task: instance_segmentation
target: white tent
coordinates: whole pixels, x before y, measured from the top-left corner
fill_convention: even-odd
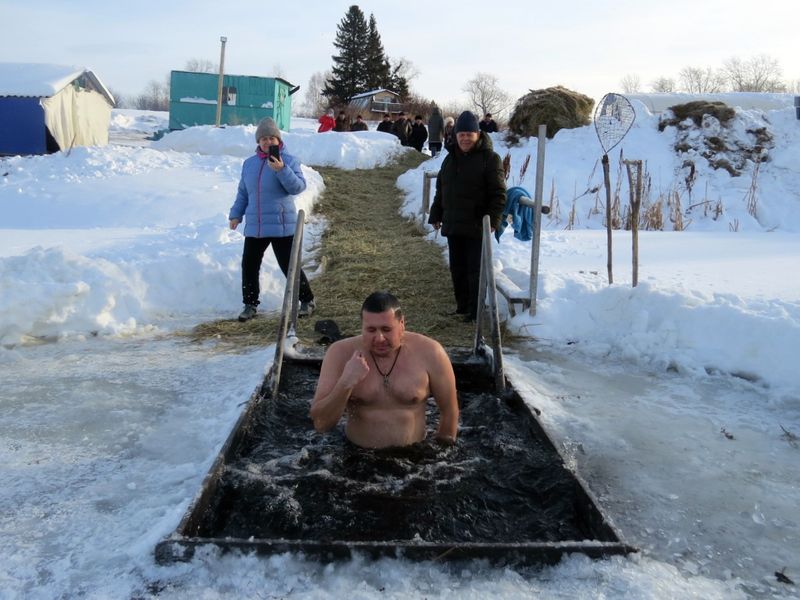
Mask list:
[[[48,64],[18,63],[0,63],[0,120],[3,124],[7,140],[15,139],[25,148],[31,147],[31,142],[24,137],[38,134],[38,124],[27,121],[41,119],[41,112],[34,109],[37,103],[43,110],[44,124],[62,151],[75,146],[107,145],[108,141],[108,129],[114,97],[91,70],[79,67]],[[38,138],[33,145],[38,148],[39,142]]]

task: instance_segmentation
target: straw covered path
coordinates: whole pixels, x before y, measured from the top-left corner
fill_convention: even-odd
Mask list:
[[[471,346],[474,326],[463,324],[458,317],[448,315],[454,308],[450,276],[441,247],[426,240],[424,232],[419,224],[400,215],[402,192],[394,185],[398,176],[424,162],[420,154],[409,150],[388,166],[364,170],[344,170],[332,168],[316,168],[322,175],[326,188],[315,208],[315,213],[323,217],[327,225],[313,256],[302,257],[305,265],[317,262],[321,267],[310,281],[316,297],[317,307],[312,317],[298,320],[298,337],[309,344],[321,337],[314,330],[315,321],[323,319],[334,319],[345,336],[360,333],[360,306],[366,296],[375,290],[388,290],[399,298],[405,312],[407,329],[433,337],[446,346]],[[255,320],[240,324],[235,318],[204,323],[195,328],[192,336],[202,340],[211,337],[241,345],[272,343],[276,338],[279,314],[262,312]]]

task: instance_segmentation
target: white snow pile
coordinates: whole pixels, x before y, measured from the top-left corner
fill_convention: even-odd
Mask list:
[[[103,148],[76,148],[70,153],[39,157],[11,157],[0,163],[0,204],[3,208],[0,250],[0,344],[14,344],[36,338],[52,339],[93,334],[129,334],[140,328],[146,330],[165,319],[206,319],[236,311],[240,303],[240,269],[242,234],[228,230],[227,215],[235,196],[242,159],[219,154],[213,156],[124,146],[111,146]],[[263,307],[276,309],[281,303],[285,281],[272,254],[267,254],[261,276]],[[320,175],[304,166],[308,187],[295,201],[308,214],[324,188]],[[306,239],[311,245],[314,224]]]
[[[644,160],[651,179],[650,203],[660,197],[681,196],[684,231],[640,231],[639,286],[631,289],[631,237],[628,231],[614,231],[614,285],[607,285],[603,185],[599,160],[602,152],[593,126],[561,131],[546,144],[544,200],[553,210],[543,218],[537,310],[536,318],[521,314],[510,321],[513,332],[562,346],[569,343],[595,356],[618,357],[663,369],[730,373],[772,386],[797,390],[800,384],[792,360],[786,360],[800,349],[800,279],[796,274],[800,261],[800,177],[796,176],[800,158],[800,126],[791,110],[744,111],[731,126],[732,135],[749,136],[746,124],[763,123],[775,141],[768,160],[758,168],[755,215],[747,211],[747,194],[753,183],[754,162],[748,162],[741,177],[732,177],[723,169],[714,169],[703,156],[695,155],[694,197],[686,188],[683,160],[673,149],[678,132],[675,126],[658,132],[659,118],[635,101],[636,123],[611,158],[612,189],[620,185],[620,199],[627,205],[628,192],[627,175],[618,162],[620,157]],[[532,244],[518,241],[509,226],[494,250],[495,267],[523,290],[528,289]],[[511,157],[510,185],[521,185],[534,195],[536,140],[532,139],[517,147],[506,147],[501,133],[492,135],[496,152]],[[438,157],[399,177],[398,185],[408,193],[403,212],[418,219],[422,208],[422,172],[438,170],[444,157]],[[705,199],[720,205],[720,213],[689,205]],[[670,207],[663,203],[665,229],[671,229]],[[520,169],[529,155],[533,158],[522,178]],[[431,231],[430,238],[447,243]]]
[[[167,129],[169,121],[168,113],[160,111],[156,111],[125,109],[115,109],[112,114],[109,126],[110,132],[136,132],[152,134],[158,131]]]
[[[366,169],[385,165],[398,155],[409,150],[401,145],[395,136],[375,131],[353,132],[327,132],[321,135],[306,126],[287,133],[282,133],[282,139],[289,151],[307,165],[313,166],[336,167],[347,169]],[[184,152],[198,152],[204,154],[223,154],[247,158],[253,153],[256,143],[254,138],[256,125],[218,127],[200,126],[173,132],[153,144],[156,149]]]
[[[602,177],[598,162],[601,152],[592,127],[561,132],[546,144],[545,203],[553,202],[553,215],[544,218],[536,318],[523,313],[509,320],[512,331],[537,343],[511,342],[506,367],[516,389],[542,409],[541,420],[622,531],[642,553],[596,561],[574,554],[556,565],[526,569],[493,566],[480,561],[449,564],[359,557],[329,565],[290,553],[260,558],[202,548],[191,562],[159,567],[152,548],[175,528],[272,357],[272,346],[244,352],[154,334],[239,313],[242,235],[228,229],[227,215],[235,194],[243,158],[254,151],[253,127],[191,128],[143,148],[142,136],[165,128],[166,115],[113,111],[112,146],[42,156],[0,158],[0,462],[2,469],[0,524],[0,598],[179,598],[306,597],[323,598],[698,598],[793,597],[796,588],[775,580],[781,568],[797,582],[797,445],[799,381],[795,366],[800,345],[800,176],[800,125],[788,111],[752,112],[748,118],[765,123],[775,143],[758,172],[754,215],[747,211],[753,164],[737,179],[697,158],[692,202],[720,203],[721,212],[690,206],[681,159],[674,151],[676,127],[658,133],[658,119],[637,105],[638,121],[621,146],[625,158],[645,159],[652,181],[650,201],[677,192],[686,231],[672,231],[669,206],[663,205],[665,230],[641,232],[639,286],[631,289],[630,232],[614,232],[614,284],[608,286],[601,197]],[[287,147],[303,159],[308,188],[296,201],[308,213],[325,187],[313,164],[352,169],[384,164],[403,150],[392,137],[374,133],[316,135],[313,119],[285,134]],[[510,227],[493,247],[495,270],[527,289],[531,245],[515,239]],[[519,167],[536,149],[535,140],[510,149],[494,134],[497,151],[512,154],[510,182],[533,190],[534,163],[522,178]],[[279,307],[285,280],[270,251],[261,272],[263,309]],[[407,191],[406,214],[420,216],[423,171],[439,169],[441,157],[401,176],[397,184]],[[627,185],[616,150],[611,158],[613,185],[627,199]],[[305,253],[312,253],[324,223],[311,220],[307,226]],[[138,146],[113,144],[124,137]]]

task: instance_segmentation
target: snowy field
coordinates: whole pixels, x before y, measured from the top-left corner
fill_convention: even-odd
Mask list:
[[[189,564],[159,568],[153,561],[153,545],[175,528],[240,411],[272,358],[271,339],[261,349],[239,352],[186,341],[173,333],[203,321],[239,314],[241,234],[227,230],[227,213],[233,200],[242,160],[254,150],[254,127],[194,128],[149,143],[144,137],[166,126],[166,113],[113,112],[112,145],[49,156],[0,158],[0,468],[1,598],[255,597],[458,598],[796,598],[797,587],[777,582],[775,570],[800,581],[800,441],[800,379],[796,370],[800,333],[800,122],[789,110],[742,110],[728,135],[745,143],[754,123],[768,128],[775,141],[757,174],[757,210],[752,215],[745,200],[753,181],[751,161],[738,178],[712,170],[696,148],[687,151],[696,163],[693,203],[708,201],[684,214],[685,231],[641,232],[639,287],[630,288],[630,232],[614,232],[614,286],[606,284],[605,232],[592,190],[602,181],[599,146],[593,127],[561,132],[546,145],[545,202],[551,194],[561,208],[543,221],[538,312],[512,318],[507,366],[514,385],[524,393],[629,542],[643,549],[637,556],[598,561],[575,555],[550,568],[500,569],[480,562],[447,566],[387,559],[376,563],[361,559],[326,566],[292,554],[267,558],[201,553]],[[402,150],[393,137],[375,132],[315,134],[315,122],[296,118],[284,142],[302,160],[309,185],[297,204],[309,212],[325,187],[314,167],[368,168],[385,163]],[[684,212],[689,206],[683,161],[672,149],[679,133],[674,126],[658,132],[658,119],[637,102],[637,122],[622,144],[625,157],[646,159],[654,196],[682,193]],[[525,288],[531,249],[508,228],[495,248],[495,268]],[[423,171],[438,169],[437,158],[399,177],[407,215],[420,214]],[[520,180],[519,165],[537,150],[535,139],[509,150],[495,134],[496,151],[512,155],[512,184],[533,188],[534,164]],[[270,254],[262,271],[262,307],[279,307],[284,280]],[[307,228],[306,251],[312,253],[325,224],[311,218]],[[576,195],[574,226],[565,228]],[[615,180],[619,154],[610,156]]]

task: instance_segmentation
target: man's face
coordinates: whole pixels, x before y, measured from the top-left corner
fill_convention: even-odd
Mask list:
[[[393,353],[402,343],[405,330],[403,317],[397,318],[393,309],[378,313],[362,311],[362,337],[365,349],[377,356],[387,356]]]
[[[462,152],[468,152],[474,147],[477,142],[479,138],[479,132],[458,132],[456,135],[457,139],[457,143],[459,148]]]

